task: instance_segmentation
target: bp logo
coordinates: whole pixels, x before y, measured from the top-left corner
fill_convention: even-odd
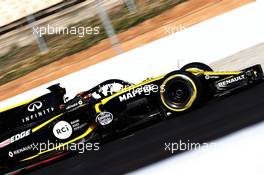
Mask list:
[[[36,101],[32,103],[28,106],[28,111],[33,112],[38,110],[42,108],[42,102],[38,101]]]
[[[53,130],[53,132],[54,136],[58,138],[59,139],[63,139],[61,140],[69,138],[72,134],[73,130],[72,131],[72,127],[68,122],[64,121],[62,121],[58,122],[58,123],[54,125]]]

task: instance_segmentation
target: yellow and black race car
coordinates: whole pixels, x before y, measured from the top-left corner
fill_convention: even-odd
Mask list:
[[[263,80],[263,72],[260,65],[253,66],[240,71],[228,72],[215,72],[208,66],[202,63],[190,63],[179,70],[154,78],[148,79],[138,84],[133,84],[117,79],[108,80],[85,92],[77,94],[76,97],[70,100],[65,100],[64,97],[66,90],[57,84],[49,87],[50,93],[44,95],[40,97],[0,111],[0,170],[1,174],[8,173],[12,174],[26,170],[38,165],[60,157],[72,152],[80,152],[79,145],[89,144],[89,150],[97,151],[102,143],[125,135],[127,132],[134,131],[158,121],[171,117],[178,116],[182,113],[187,112],[210,98],[227,94],[244,87],[249,87]]]

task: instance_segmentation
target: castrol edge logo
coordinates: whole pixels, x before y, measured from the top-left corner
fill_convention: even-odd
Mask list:
[[[31,129],[24,131],[15,135],[4,141],[0,143],[0,148],[4,147],[8,145],[24,138],[30,135],[31,133]]]

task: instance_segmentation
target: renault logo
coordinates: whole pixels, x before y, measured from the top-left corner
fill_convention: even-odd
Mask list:
[[[28,107],[28,111],[33,112],[42,108],[42,102],[38,101],[31,103]]]

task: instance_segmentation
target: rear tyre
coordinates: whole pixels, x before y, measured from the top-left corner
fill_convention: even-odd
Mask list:
[[[190,73],[185,71],[174,71],[165,76],[164,80],[161,86],[161,88],[160,95],[163,106],[170,112],[183,112],[188,110],[196,106],[200,102],[202,95],[203,90],[202,85],[200,81],[197,77]]]
[[[213,71],[213,69],[209,66],[203,63],[197,62],[192,62],[194,63],[190,63],[186,65],[181,68],[182,71],[188,71],[188,69],[196,69],[204,71]]]

